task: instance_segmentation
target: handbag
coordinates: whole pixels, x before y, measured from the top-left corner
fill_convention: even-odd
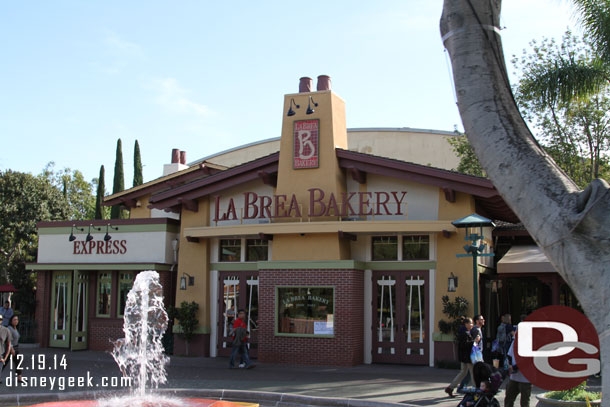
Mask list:
[[[483,360],[482,352],[478,345],[479,344],[474,343],[472,347],[471,354],[470,353],[471,362],[474,364],[478,362],[482,362]]]

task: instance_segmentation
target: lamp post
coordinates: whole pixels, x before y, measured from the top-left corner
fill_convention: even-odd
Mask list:
[[[456,257],[472,257],[473,261],[473,281],[474,303],[474,313],[476,316],[479,312],[478,287],[478,266],[477,258],[494,256],[494,253],[483,253],[487,245],[483,243],[483,227],[495,227],[495,225],[491,220],[476,214],[472,214],[452,222],[455,228],[465,228],[465,240],[470,242],[463,247],[467,254],[456,254]],[[481,241],[478,245],[478,241]]]

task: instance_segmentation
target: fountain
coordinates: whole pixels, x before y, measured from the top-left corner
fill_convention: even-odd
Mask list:
[[[134,284],[128,295],[124,315],[124,324],[123,329],[125,337],[114,342],[114,348],[111,353],[118,365],[123,376],[131,378],[132,387],[130,396],[111,397],[98,400],[86,400],[53,402],[34,405],[40,407],[64,407],[69,406],[90,407],[230,407],[258,406],[258,404],[244,403],[194,398],[184,399],[165,396],[153,392],[160,386],[168,381],[165,368],[170,359],[164,354],[163,346],[161,341],[168,324],[168,317],[163,305],[162,287],[159,281],[159,274],[155,271],[144,271],[137,274]],[[149,383],[153,393],[146,392]]]

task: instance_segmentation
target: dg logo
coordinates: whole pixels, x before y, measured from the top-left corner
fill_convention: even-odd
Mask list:
[[[586,316],[575,309],[563,306],[547,306],[535,311],[519,324],[515,339],[514,352],[517,366],[526,378],[533,384],[545,390],[566,390],[579,384],[590,376],[600,371],[599,351],[600,347],[598,334],[594,326]]]

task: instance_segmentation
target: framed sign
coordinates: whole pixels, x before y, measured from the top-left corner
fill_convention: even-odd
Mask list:
[[[296,169],[319,168],[319,120],[317,119],[312,120],[294,121],[294,145],[293,168]]]
[[[334,336],[334,287],[304,286],[291,286],[289,287],[276,287],[277,320],[276,335],[307,336]]]

